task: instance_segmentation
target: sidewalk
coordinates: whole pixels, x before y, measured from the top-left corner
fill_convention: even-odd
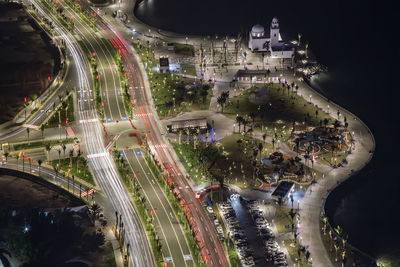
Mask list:
[[[314,164],[314,168],[326,175],[325,178],[319,180],[317,183],[310,186],[312,193],[306,195],[300,202],[300,216],[302,220],[299,232],[302,239],[302,245],[307,246],[312,258],[313,266],[333,266],[325,250],[321,237],[319,220],[324,207],[324,202],[329,192],[341,182],[348,178],[366,165],[369,161],[375,148],[375,141],[367,126],[353,114],[330,101],[311,88],[297,77],[293,77],[293,73],[286,71],[273,71],[273,75],[277,75],[282,74],[289,84],[293,82],[299,85],[298,94],[324,110],[343,123],[345,116],[349,124],[348,129],[356,139],[355,148],[347,158],[348,164],[343,167],[334,169],[330,167],[317,162]],[[153,40],[185,43],[186,40],[184,36],[171,33],[159,34],[162,32],[141,23],[132,15],[128,13],[128,18],[131,22],[129,27],[143,34],[134,37],[149,40]],[[217,81],[213,90],[214,96],[211,101],[208,117],[217,114],[216,98],[222,91],[229,90],[234,90],[234,88],[228,88],[227,83],[232,80],[233,73],[239,69],[243,69],[242,65],[237,66],[229,66],[229,71],[219,70],[215,77]],[[189,44],[202,44],[206,48],[205,42],[202,37],[194,36],[187,39]],[[249,69],[256,69],[258,56],[250,53],[247,61],[254,61],[256,65],[246,66]],[[291,156],[296,154],[285,145],[281,144],[279,149]],[[129,3],[123,4],[123,9],[133,10],[134,0]],[[232,132],[233,128],[226,123],[225,129],[226,133]],[[178,118],[195,116],[195,113],[192,114],[186,113]],[[265,67],[273,70],[273,61]],[[262,135],[256,132],[255,137],[259,139]],[[113,6],[106,9],[110,14]],[[271,143],[271,138],[267,137],[266,141]],[[212,68],[207,71],[214,75]],[[338,110],[340,113],[339,117],[336,115]],[[246,85],[244,82],[239,85]]]

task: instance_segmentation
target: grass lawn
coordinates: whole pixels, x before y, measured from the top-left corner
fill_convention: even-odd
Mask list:
[[[276,226],[278,232],[281,233],[291,232],[291,219],[289,215],[289,213],[291,209],[286,207],[277,207],[276,210],[274,220],[274,222]]]
[[[208,110],[212,94],[212,87],[208,84],[201,84],[200,82],[190,78],[184,78],[178,75],[175,75],[171,73],[163,74],[150,72],[148,75],[150,83],[151,91],[157,111],[160,117],[166,117],[175,115],[181,112],[197,110]]]
[[[158,167],[153,163],[149,157],[148,153],[142,150],[144,156],[149,167],[166,195],[170,204],[174,211],[184,232],[187,241],[188,241],[191,252],[193,259],[197,266],[204,266],[204,265],[199,248],[188,224],[185,216],[181,206],[179,206],[177,201],[171,192],[170,188],[164,179],[160,174]]]
[[[88,0],[91,2],[95,4],[104,4],[108,3],[108,0]]]
[[[196,69],[194,65],[185,64],[181,64],[181,73],[184,74],[196,76]]]
[[[81,179],[93,185],[94,185],[94,181],[92,175],[88,169],[88,167],[87,162],[85,158],[81,156],[82,157],[72,157],[72,167],[71,164],[71,160],[70,158],[66,158],[58,160],[52,160],[50,164],[54,167],[58,167],[60,171],[60,173],[67,173],[69,169],[71,177],[72,175]],[[60,153],[63,154],[63,151]]]
[[[102,263],[103,262],[104,262],[106,266],[115,267],[117,266],[116,262],[113,248],[111,243],[110,241],[106,243],[102,249],[103,251],[102,255],[103,259]]]
[[[196,150],[189,144],[184,144],[172,143],[176,153],[183,164],[189,175],[194,183],[198,185],[209,181],[208,179],[209,175],[208,170],[212,163],[219,155],[218,150],[214,145],[210,145],[206,148],[205,146],[199,146]],[[199,163],[202,162],[202,164]]]
[[[293,263],[296,263],[295,267],[306,267],[310,266],[306,263],[306,259],[305,256],[301,253],[300,259],[302,260],[299,262],[297,262],[298,257],[299,259],[298,251],[300,247],[299,243],[297,242],[295,247],[292,247],[291,244],[296,240],[292,239],[287,239],[289,240],[284,240],[284,243],[291,259]]]
[[[258,149],[260,142],[263,146],[263,152],[261,153],[261,157],[267,156],[267,152],[272,153],[272,145],[268,143],[263,144],[263,141],[247,136],[243,136],[239,134],[233,134],[220,140],[222,154],[224,157],[218,161],[216,165],[223,170],[230,170],[230,174],[228,178],[228,182],[244,188],[259,185],[258,181],[253,179],[253,167],[252,162],[254,149]],[[260,155],[258,152],[257,159],[258,161],[260,159]]]
[[[162,118],[179,114],[181,112],[197,110],[208,110],[212,94],[212,88],[208,83],[200,84],[200,82],[190,78],[184,78],[178,75],[171,73],[162,74],[153,72],[152,69],[157,66],[157,62],[154,57],[154,54],[151,48],[146,47],[146,44],[134,43],[133,45],[138,54],[145,65],[149,80],[152,95],[157,111],[158,115]],[[193,72],[194,66],[188,65],[185,68],[189,71]]]
[[[340,163],[347,157],[348,153],[344,152],[334,153],[333,156],[331,152],[324,151],[319,153],[318,152],[318,156],[317,161],[323,164],[335,164],[335,161],[336,163],[336,165]],[[335,160],[336,157],[336,161]]]
[[[37,148],[44,147],[47,145],[45,144],[49,144],[52,146],[58,145],[69,144],[74,143],[74,139],[70,138],[66,138],[68,139],[54,140],[41,141],[26,143],[16,144],[13,146],[15,151],[16,150],[18,151],[20,150]]]
[[[252,119],[248,117],[253,112],[256,116],[254,120],[256,128],[267,127],[271,131],[275,128],[280,128],[287,129],[292,128],[293,121],[296,121],[296,130],[304,128],[305,124],[303,123],[308,113],[307,126],[318,126],[320,121],[330,117],[332,123],[334,121],[328,114],[308,103],[305,99],[290,91],[283,90],[281,84],[266,84],[266,94],[268,97],[267,103],[259,104],[250,103],[249,98],[254,92],[257,87],[263,87],[263,85],[255,86],[245,90],[236,96],[229,98],[224,109],[224,114],[232,119],[236,119],[236,114],[238,114],[248,121],[252,123]],[[318,111],[317,117],[316,115],[316,111]]]
[[[228,252],[228,256],[230,264],[233,267],[240,267],[241,265],[240,260],[236,251],[234,247],[233,242],[232,243],[231,241],[229,246],[227,246]]]
[[[174,52],[177,54],[188,56],[194,56],[195,53],[194,48],[192,45],[186,44],[174,43]]]
[[[199,184],[209,182],[209,177],[220,176],[226,175],[225,182],[234,184],[242,188],[251,187],[259,185],[259,182],[253,178],[253,168],[252,164],[253,152],[253,148],[258,148],[258,144],[263,143],[262,141],[249,137],[238,134],[234,134],[221,140],[216,144],[212,144],[206,147],[204,143],[199,145],[195,150],[193,145],[173,143],[173,146],[178,156],[188,172],[195,184]],[[264,147],[271,151],[272,146],[266,143]],[[239,144],[237,140],[241,140]],[[257,157],[259,158],[259,152]]]
[[[69,124],[74,121],[74,109],[73,96],[72,94],[68,96],[68,97],[63,103],[59,109],[53,114],[46,124],[46,128],[52,128],[57,127],[59,126],[59,122],[61,122],[61,126],[65,126],[66,124],[66,120],[68,119]]]

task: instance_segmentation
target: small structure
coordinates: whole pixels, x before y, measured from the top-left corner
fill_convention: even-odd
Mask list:
[[[159,62],[159,72],[162,73],[168,73],[170,71],[169,66],[169,59],[166,57],[160,57]]]
[[[168,51],[174,51],[174,44],[172,43],[167,43],[167,47]]]
[[[207,120],[206,118],[203,118],[199,119],[193,119],[187,120],[173,121],[171,122],[172,124],[168,126],[170,132],[176,132],[181,129],[192,128],[192,129],[199,128],[200,130],[203,129],[207,129]]]
[[[293,188],[294,186],[294,182],[282,181],[277,187],[274,191],[271,196],[277,199],[277,200],[281,199],[283,203],[284,200],[285,201],[289,194]]]
[[[279,24],[278,20],[275,16],[271,22],[270,31],[270,36],[268,37],[263,26],[258,24],[252,27],[252,29],[249,35],[249,48],[251,51],[268,52],[272,58],[292,58],[294,51],[292,44],[283,41],[280,34],[279,29]]]

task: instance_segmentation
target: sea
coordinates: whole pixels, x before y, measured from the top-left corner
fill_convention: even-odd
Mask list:
[[[389,259],[393,266],[400,266],[400,208],[400,178],[399,111],[400,70],[397,19],[395,2],[350,0],[346,1],[308,0],[299,1],[289,0],[143,0],[133,11],[140,20],[157,28],[185,34],[231,36],[236,36],[239,32],[246,33],[256,24],[262,24],[267,30],[274,15],[279,19],[281,33],[284,38],[295,39],[301,32],[303,42],[307,42],[319,62],[328,68],[328,72],[314,77],[314,81],[321,87],[324,94],[335,102],[351,111],[366,123],[375,137],[376,149],[373,158],[363,170],[343,183],[332,192],[327,200],[325,208],[332,225],[340,225],[348,235],[349,243],[377,259]]]

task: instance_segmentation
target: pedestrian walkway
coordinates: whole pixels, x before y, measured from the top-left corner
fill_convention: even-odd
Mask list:
[[[375,148],[375,144],[374,139],[366,125],[350,112],[336,105],[315,91],[297,77],[293,77],[293,72],[289,71],[278,71],[274,70],[274,62],[269,62],[265,68],[269,68],[276,76],[282,74],[282,78],[286,79],[289,84],[293,82],[299,86],[298,94],[324,110],[343,123],[345,116],[349,124],[348,129],[353,134],[355,141],[355,148],[347,158],[348,164],[343,167],[334,169],[329,166],[316,162],[313,164],[315,169],[324,174],[324,178],[309,187],[312,193],[306,195],[300,202],[300,214],[302,227],[299,231],[302,241],[302,245],[307,246],[311,254],[313,266],[333,266],[326,252],[320,235],[319,222],[324,205],[324,201],[329,192],[342,181],[346,179],[366,165],[369,161]],[[218,113],[218,108],[216,99],[221,92],[228,90],[233,94],[238,88],[229,87],[229,83],[238,69],[243,69],[242,65],[228,67],[226,71],[224,69],[208,68],[206,74],[215,78],[216,80],[210,105],[210,109],[206,114],[208,118],[213,118],[216,126],[217,134],[220,133],[218,139],[230,134],[234,131],[233,126],[234,121],[226,119],[222,114]],[[185,43],[186,42],[196,46],[210,47],[210,44],[201,36],[191,36],[187,39],[182,35],[157,30],[142,23],[129,13],[127,27],[141,33],[134,38],[152,41],[160,41]],[[255,62],[255,65],[249,66],[245,66],[249,69],[257,69],[257,65],[260,60],[257,55],[249,53],[247,61]],[[294,156],[297,154],[284,144],[280,144],[279,149],[284,153],[290,156]],[[121,4],[122,10],[133,10],[136,1],[129,1]],[[183,118],[192,118],[201,114],[194,112],[184,114],[173,119]],[[255,132],[253,137],[262,140],[262,133]],[[241,83],[238,85],[247,87],[253,84],[249,83]],[[106,12],[111,14],[113,8],[105,8]],[[272,143],[272,138],[267,137],[266,142]]]

